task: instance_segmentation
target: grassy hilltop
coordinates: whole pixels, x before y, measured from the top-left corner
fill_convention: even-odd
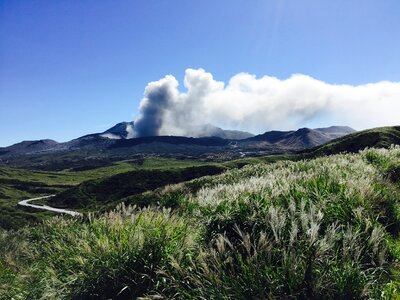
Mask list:
[[[268,299],[272,298],[353,299],[377,298],[396,299],[400,292],[399,268],[400,250],[399,234],[400,226],[400,147],[384,150],[369,149],[357,154],[342,154],[295,162],[285,161],[247,165],[240,169],[234,168],[220,175],[208,176],[124,198],[126,204],[107,214],[92,215],[77,219],[62,217],[53,218],[36,227],[27,227],[17,232],[3,232],[0,238],[0,293],[6,299],[133,299],[138,297],[190,299]]]
[[[396,145],[400,144],[400,126],[393,126],[391,127],[382,127],[365,130],[349,134],[312,149],[303,151],[310,157],[335,154],[345,152],[355,153],[368,147],[371,148],[388,148],[392,145]]]

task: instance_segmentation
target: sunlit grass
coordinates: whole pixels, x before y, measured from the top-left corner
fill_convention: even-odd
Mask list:
[[[132,171],[147,170],[166,170],[171,169],[178,170],[188,167],[205,165],[205,162],[186,160],[180,160],[169,158],[149,157],[136,160],[125,160],[116,162],[93,168],[85,169],[78,171],[74,169],[66,169],[62,171],[43,171],[11,168],[7,167],[0,167],[0,228],[9,229],[13,229],[18,228],[24,225],[36,223],[45,218],[54,214],[37,211],[29,211],[18,206],[18,201],[31,198],[58,193],[75,186],[85,181],[94,180]]]
[[[358,154],[344,154],[297,162],[283,161],[272,164],[257,164],[227,171],[220,175],[203,177],[189,182],[165,187],[138,197],[127,198],[127,201],[138,206],[120,206],[116,211],[103,215],[93,215],[81,219],[55,218],[36,228],[26,228],[16,233],[4,233],[1,237],[0,245],[8,245],[1,252],[1,286],[7,298],[52,299],[131,299],[137,297],[192,299],[362,299],[397,299],[400,292],[399,266],[400,182],[396,173],[400,165],[400,146],[387,150],[367,149]],[[143,208],[144,204],[152,207]]]

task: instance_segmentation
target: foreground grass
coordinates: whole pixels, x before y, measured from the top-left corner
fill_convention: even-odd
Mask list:
[[[3,233],[0,239],[0,291],[5,299],[133,299],[137,297],[192,299],[271,299],[275,298],[322,299],[363,299],[367,298],[396,299],[400,293],[399,267],[400,251],[399,235],[400,221],[400,147],[387,150],[366,150],[357,155],[344,154],[307,161],[249,165],[215,176],[205,177],[125,199],[131,206],[122,205],[115,211],[104,215],[90,216],[80,219],[55,218],[38,227]],[[151,204],[147,209],[139,207]]]
[[[34,229],[26,233],[30,240],[36,246],[28,253],[29,257],[24,254],[22,259],[27,265],[19,270],[27,277],[21,282],[7,274],[2,276],[14,281],[13,286],[6,291],[4,297],[10,297],[15,294],[22,298],[33,299],[83,299],[97,297],[108,299],[116,296],[125,297],[133,297],[142,295],[152,288],[160,265],[166,264],[169,255],[174,255],[182,249],[189,249],[194,242],[190,239],[194,233],[189,227],[186,221],[172,214],[167,210],[142,210],[134,214],[124,212],[112,213],[92,219],[78,221],[56,218],[46,223],[42,228]],[[41,259],[47,257],[46,261]]]

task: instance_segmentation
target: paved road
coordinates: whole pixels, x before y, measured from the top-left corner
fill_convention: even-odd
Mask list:
[[[19,202],[18,201],[18,205],[30,207],[38,209],[46,210],[70,215],[75,216],[82,215],[78,212],[73,211],[57,208],[52,207],[45,205],[38,205],[30,204],[29,202],[37,200],[49,198],[55,196],[53,195],[48,195],[50,196],[46,196],[35,198],[23,200]]]

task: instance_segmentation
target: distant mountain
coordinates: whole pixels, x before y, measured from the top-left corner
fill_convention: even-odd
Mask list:
[[[165,136],[156,136],[133,138],[133,122],[122,122],[101,133],[89,134],[61,144],[51,140],[27,141],[7,147],[0,148],[0,164],[9,166],[45,170],[60,170],[68,168],[98,166],[104,164],[109,164],[115,161],[143,155],[156,155],[186,159],[194,159],[199,158],[207,160],[225,160],[254,155],[264,155],[284,153],[294,153],[326,143],[339,136],[355,131],[348,127],[337,126],[314,129],[304,128],[294,131],[271,131],[255,136],[246,132],[226,130],[210,125],[203,126],[202,131],[194,128],[201,137]]]
[[[254,136],[254,134],[247,132],[235,130],[222,130],[221,128],[222,132],[220,133],[215,134],[212,136],[214,136],[226,139],[236,140],[240,140],[249,138]]]
[[[100,136],[112,139],[128,139],[133,138],[134,131],[134,123],[133,121],[131,122],[123,122],[119,123],[107,130],[100,134]]]
[[[314,129],[314,130],[322,133],[328,136],[332,139],[338,138],[348,134],[354,133],[356,131],[352,128],[347,126],[329,126],[331,127],[323,128],[318,128]]]
[[[196,135],[195,133],[194,137],[217,137],[225,139],[236,140],[240,140],[249,138],[254,136],[254,134],[248,132],[235,130],[225,130],[223,129],[210,124],[208,124],[203,126],[197,127],[195,129]]]
[[[190,137],[198,138],[211,137],[216,137],[224,139],[239,140],[249,138],[255,135],[248,132],[233,130],[225,130],[210,124],[202,126],[195,126],[188,130]],[[109,129],[98,135],[112,139],[130,139],[134,137],[134,122],[121,122]]]
[[[112,145],[116,139],[111,139],[107,137],[103,137],[102,134],[89,134],[67,142],[63,143],[59,143],[57,146],[49,150],[56,151],[61,151],[82,150],[97,150],[104,149]]]
[[[112,146],[117,140],[121,140],[130,139],[133,137],[133,130],[134,122],[121,122],[101,133],[96,133],[83,136],[65,143],[61,143],[53,150],[74,150],[78,149],[91,150],[96,150],[105,149]]]
[[[59,143],[53,140],[48,139],[44,139],[42,140],[25,141],[18,143],[17,143],[7,147],[0,148],[0,155],[11,154],[15,155],[20,154],[26,154],[42,152],[52,148],[58,145]]]
[[[346,126],[331,126],[333,127],[312,129],[306,128],[302,128],[295,131],[270,131],[244,140],[248,146],[261,147],[261,146],[265,147],[269,145],[281,146],[282,148],[303,149],[314,147],[326,143],[335,138],[354,132],[355,130]]]
[[[394,126],[392,127],[383,127],[370,129],[353,133],[339,138],[331,141],[323,145],[305,151],[303,152],[312,155],[326,155],[335,154],[343,152],[347,152],[354,153],[364,149],[367,147],[374,148],[387,148],[394,144],[400,145],[400,126]]]
[[[233,147],[235,151],[239,151],[241,146],[244,150],[265,150],[271,153],[282,152],[291,152],[317,146],[325,143],[337,137],[355,131],[349,127],[339,126],[334,126],[326,128],[311,129],[303,128],[296,131],[271,131],[255,136],[247,132],[231,130],[225,130],[212,125],[193,128],[199,137],[160,136],[133,138],[134,122],[121,122],[101,133],[89,134],[67,142],[61,143],[51,140],[25,141],[8,147],[0,148],[0,157],[42,153],[50,153],[81,150],[90,151],[99,151],[110,150],[120,148],[129,148],[141,145],[137,150],[145,153],[148,152],[155,153],[159,150],[163,153],[167,153],[169,148],[166,146],[160,147],[155,144],[162,145],[186,146],[186,148],[178,147],[170,148],[174,152],[184,151],[189,152],[193,150],[197,153],[204,151],[193,147],[222,147],[220,151],[229,151]],[[235,141],[233,145],[231,141]],[[227,147],[232,144],[232,147]]]

